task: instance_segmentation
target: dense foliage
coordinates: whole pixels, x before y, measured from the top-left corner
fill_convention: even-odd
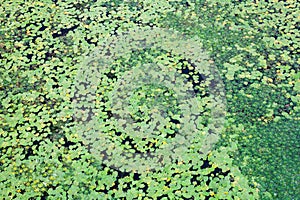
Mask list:
[[[0,196],[6,199],[260,199],[299,199],[299,137],[300,65],[299,50],[299,3],[295,1],[229,1],[203,0],[161,1],[157,0],[143,1],[80,0],[76,1],[21,1],[0,0],[0,161]],[[168,48],[153,45],[136,48],[125,54],[127,45],[139,45],[133,37],[130,43],[125,39],[120,41],[118,36],[133,30],[146,30],[150,32],[157,28],[183,34],[187,41],[191,40],[202,49],[199,57],[193,58],[175,50],[188,51],[180,47],[179,41],[173,40]],[[122,154],[114,162],[108,157],[121,152],[128,154],[133,152],[146,153],[160,152],[160,155],[171,157],[166,163],[152,169],[133,170],[131,164],[137,161],[135,156],[128,158]],[[225,129],[211,129],[212,118],[224,114],[219,104],[210,104],[219,96],[224,94],[219,89],[211,96],[213,82],[204,83],[219,78],[218,87],[223,81],[227,100],[221,99],[227,110]],[[171,151],[163,151],[168,142],[176,146],[181,127],[197,126],[196,136],[180,138],[191,142],[181,150],[185,152],[182,157],[172,157]],[[99,57],[101,48],[109,47],[114,41],[118,41],[115,59],[105,68],[103,62]],[[205,138],[212,135],[221,138],[215,148],[203,148]],[[215,67],[221,76],[211,78],[205,69]],[[194,100],[188,111],[181,108],[187,97]],[[106,134],[101,140],[88,131],[100,131]],[[102,160],[94,150],[95,146],[106,154]],[[144,164],[159,163],[159,159],[148,160],[140,159]],[[162,82],[156,82],[162,71],[168,73]],[[162,124],[156,130],[148,121]],[[88,114],[91,109],[96,121],[90,120]],[[169,86],[175,75],[177,87]],[[94,76],[93,66],[97,66],[99,76]],[[118,148],[107,148],[103,143],[109,143]],[[201,67],[197,70],[192,61],[196,60]],[[130,71],[143,65],[143,70]],[[216,114],[212,111],[215,107],[220,108]],[[132,91],[131,96],[126,96],[126,91]],[[148,79],[135,79],[146,75]],[[163,109],[162,117],[156,114]],[[151,41],[151,34],[144,38]],[[177,94],[189,94],[181,97]],[[96,127],[95,122],[102,122]],[[146,65],[150,62],[157,65]],[[187,83],[179,78],[184,77]]]

